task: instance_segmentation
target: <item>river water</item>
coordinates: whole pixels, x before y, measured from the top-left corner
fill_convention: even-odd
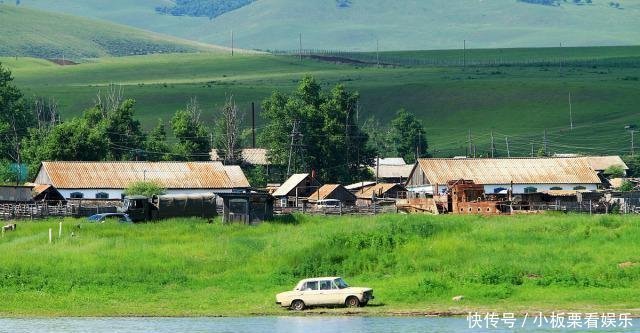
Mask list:
[[[627,323],[627,327],[609,327],[605,330],[599,325],[597,329],[571,328],[560,328],[555,328],[548,324],[543,325],[527,322],[522,329],[522,319],[518,319],[513,329],[499,323],[496,327],[487,328],[486,322],[473,322],[474,328],[470,328],[472,322],[467,318],[384,317],[243,317],[241,318],[64,318],[42,319],[0,319],[0,332],[14,333],[35,332],[73,333],[77,332],[98,333],[136,333],[143,332],[166,333],[192,332],[233,333],[239,332],[264,333],[278,332],[291,333],[313,333],[338,332],[343,333],[354,332],[358,333],[397,332],[409,333],[436,332],[591,332],[627,332],[640,333],[640,320],[634,319]],[[623,325],[620,321],[609,325]]]

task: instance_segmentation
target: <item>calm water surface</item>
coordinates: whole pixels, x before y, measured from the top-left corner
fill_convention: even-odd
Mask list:
[[[373,333],[382,332],[530,332],[627,332],[640,333],[640,320],[634,319],[631,323],[634,327],[624,328],[588,330],[580,329],[556,329],[549,326],[541,328],[531,325],[522,329],[519,321],[517,330],[504,327],[496,329],[477,328],[470,329],[466,318],[429,318],[343,317],[244,317],[242,318],[66,318],[44,319],[0,319],[0,332],[59,332],[116,333],[143,332],[166,333],[191,332],[211,332],[215,333],[238,332],[264,333],[271,332],[298,332],[311,333],[338,332],[342,333],[351,332]]]

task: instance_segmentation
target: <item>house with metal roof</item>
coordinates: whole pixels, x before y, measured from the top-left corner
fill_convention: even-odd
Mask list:
[[[226,166],[219,162],[43,162],[34,183],[54,186],[66,199],[121,199],[125,189],[135,182],[146,181],[155,182],[166,189],[167,194],[192,194],[216,192],[231,192],[250,188],[250,184],[239,166]]]
[[[259,148],[245,148],[240,151],[242,162],[248,165],[259,166],[268,166],[271,164],[268,159],[267,155],[268,153],[267,149]],[[210,157],[212,161],[222,161],[223,157],[219,153],[217,149],[212,149],[210,153]]]
[[[304,173],[302,174],[294,174],[272,193],[273,197],[279,200],[280,206],[287,207],[295,206],[296,208],[300,203],[300,199],[306,198],[320,187],[320,183],[308,173]]]
[[[307,199],[310,204],[317,204],[323,201],[330,200],[336,200],[340,202],[343,206],[354,206],[356,202],[356,196],[348,190],[342,185],[338,184],[326,184],[321,187],[316,191],[310,195]]]
[[[392,203],[398,199],[405,199],[407,190],[403,185],[390,183],[380,183],[355,191],[351,191],[357,196],[357,205],[370,206],[374,201],[386,201]]]
[[[434,194],[447,192],[447,183],[458,180],[471,180],[476,184],[482,184],[486,193],[506,193],[509,189],[515,194],[541,192],[553,190],[597,190],[602,184],[597,173],[585,158],[507,158],[485,159],[478,158],[448,159],[432,158],[434,159],[420,159],[414,166],[407,183],[407,189],[412,192]]]

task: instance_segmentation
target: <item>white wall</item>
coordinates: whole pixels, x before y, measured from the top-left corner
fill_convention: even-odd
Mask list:
[[[125,189],[56,189],[67,199],[71,199],[71,193],[78,192],[83,193],[83,199],[96,199],[96,194],[102,192],[109,194],[109,199],[114,199],[118,200],[122,198],[122,194]],[[229,189],[221,190],[217,189],[168,189],[165,194],[204,194],[213,192],[224,193],[229,193],[233,191]]]
[[[548,191],[554,187],[559,187],[565,190],[573,190],[577,186],[582,186],[586,188],[586,190],[597,190],[597,184],[513,184],[513,194],[522,194],[525,192],[525,188],[530,187],[536,187],[538,192]],[[424,185],[426,186],[412,187],[407,188],[410,192],[421,193],[426,193],[433,194],[436,186],[430,185]],[[509,189],[511,185],[509,184],[494,184],[492,185],[484,185],[485,193],[492,194],[496,188],[504,188]],[[447,189],[447,185],[442,184],[438,186],[438,191],[441,192]]]

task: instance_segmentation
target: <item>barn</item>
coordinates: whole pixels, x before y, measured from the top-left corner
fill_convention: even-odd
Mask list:
[[[126,188],[133,183],[143,181],[151,181],[156,182],[166,189],[166,194],[195,194],[217,192],[227,193],[250,188],[250,184],[239,166],[226,166],[219,162],[43,162],[34,183],[53,186],[67,199],[121,199]]]
[[[407,189],[412,192],[433,194],[444,193],[447,189],[448,182],[463,179],[472,181],[476,184],[482,184],[486,193],[500,193],[511,189],[513,194],[520,194],[542,192],[553,190],[597,190],[602,184],[597,172],[592,168],[587,159],[583,158],[506,158],[486,159],[478,158],[444,159],[434,158],[432,159],[420,159],[414,166],[407,184]]]
[[[317,204],[321,201],[326,200],[337,200],[344,206],[354,206],[357,199],[355,195],[348,190],[343,186],[339,184],[326,184],[321,187],[307,198],[309,203],[313,204]]]

